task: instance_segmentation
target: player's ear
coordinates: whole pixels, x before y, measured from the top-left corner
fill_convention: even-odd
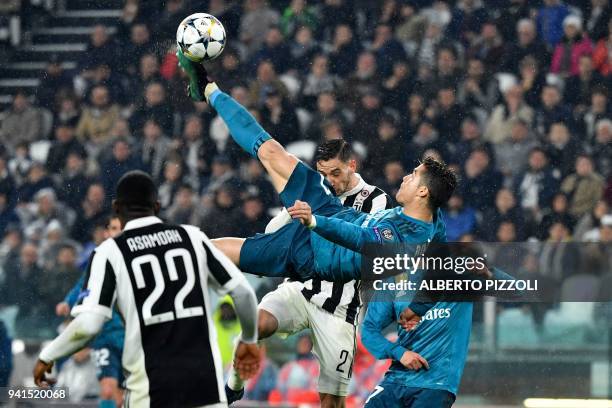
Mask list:
[[[355,159],[350,159],[348,163],[349,169],[354,172],[356,171],[357,164]]]
[[[420,185],[417,190],[417,194],[418,196],[423,198],[428,196],[429,195],[429,191],[427,187],[424,185]]]

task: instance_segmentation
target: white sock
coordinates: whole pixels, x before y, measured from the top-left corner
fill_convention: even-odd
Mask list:
[[[231,366],[230,370],[227,384],[230,389],[234,391],[238,391],[244,388],[244,382],[240,377],[237,371],[232,367]]]

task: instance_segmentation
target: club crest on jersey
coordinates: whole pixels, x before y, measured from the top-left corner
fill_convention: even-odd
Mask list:
[[[388,228],[386,228],[382,230],[381,231],[382,238],[388,241],[389,241],[393,240],[394,236],[392,230]]]

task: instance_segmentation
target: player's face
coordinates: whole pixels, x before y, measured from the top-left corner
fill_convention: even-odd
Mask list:
[[[108,237],[113,238],[117,236],[121,233],[122,229],[122,227],[119,218],[112,218],[109,223],[108,227],[107,228],[107,233]]]
[[[337,195],[345,194],[349,189],[352,175],[355,173],[356,165],[355,160],[349,160],[348,162],[344,162],[336,158],[325,161],[318,161],[316,165],[319,173],[323,175],[332,186]]]
[[[421,164],[414,169],[413,172],[405,176],[396,195],[396,199],[401,205],[406,205],[414,201],[416,197],[426,195],[426,188],[421,183],[423,172],[426,171],[424,164]]]

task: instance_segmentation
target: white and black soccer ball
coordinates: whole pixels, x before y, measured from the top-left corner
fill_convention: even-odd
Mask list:
[[[224,28],[220,21],[215,17],[206,13],[195,13],[185,18],[178,27],[176,37],[178,46],[182,51],[184,55],[193,61],[198,62],[214,59],[220,55],[225,47],[226,39],[226,33]]]

